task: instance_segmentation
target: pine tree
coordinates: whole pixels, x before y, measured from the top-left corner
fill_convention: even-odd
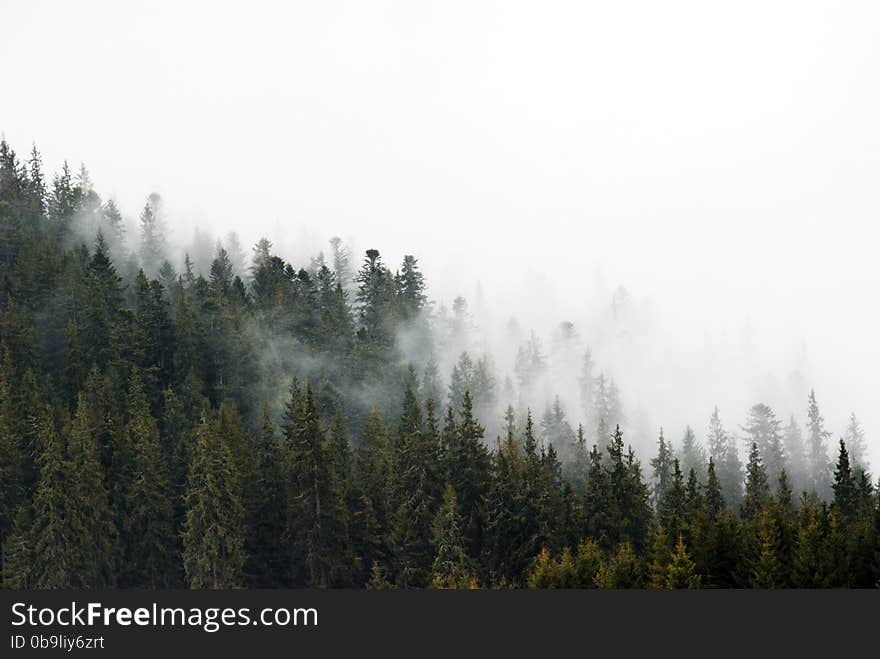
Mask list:
[[[742,517],[749,519],[754,518],[761,512],[768,502],[770,497],[770,492],[767,472],[764,467],[757,445],[753,443],[750,450],[747,468],[745,495],[741,510]]]
[[[618,589],[641,588],[643,583],[643,570],[640,561],[629,542],[619,544],[614,554],[602,565],[595,578],[596,586],[603,589]]]
[[[648,570],[649,575],[648,577],[649,587],[655,589],[665,588],[667,581],[667,574],[671,557],[671,553],[669,549],[669,541],[661,523],[661,525],[656,526],[653,533],[650,556],[651,560]]]
[[[671,537],[676,537],[686,530],[686,490],[683,476],[677,457],[673,462],[673,475],[662,506],[658,512],[661,523]]]
[[[841,515],[848,519],[852,518],[856,512],[857,500],[857,485],[850,466],[849,455],[844,441],[840,438],[838,460],[834,472],[834,480],[832,486],[834,497],[834,506]]]
[[[4,546],[11,529],[18,510],[25,498],[25,486],[23,470],[24,461],[14,434],[13,411],[13,403],[9,379],[12,364],[7,360],[8,349],[0,349],[0,547]]]
[[[726,505],[721,486],[715,471],[714,459],[710,457],[708,467],[708,473],[705,500],[707,510],[712,520],[715,520],[719,515],[725,511]]]
[[[848,449],[851,463],[854,471],[869,472],[869,465],[867,457],[867,446],[864,431],[859,421],[854,413],[852,413],[844,437],[846,445]]]
[[[683,473],[689,474],[691,470],[695,471],[700,479],[705,479],[705,474],[707,459],[706,452],[697,440],[692,428],[688,426],[685,431],[682,441],[680,456],[681,466]]]
[[[164,258],[165,250],[164,223],[162,217],[162,200],[158,194],[152,193],[148,197],[140,216],[140,255],[143,268],[148,275],[155,276]]]
[[[764,404],[758,403],[750,408],[747,425],[742,429],[747,433],[749,444],[756,447],[767,475],[769,479],[776,480],[784,466],[785,457],[782,442],[782,436],[779,422],[771,408]]]
[[[465,541],[454,488],[448,483],[445,488],[441,505],[437,512],[433,525],[433,539],[435,550],[435,556],[432,567],[431,585],[435,588],[468,588],[473,579],[473,574],[465,548]]]
[[[123,431],[128,436],[127,443],[134,448],[132,477],[126,488],[126,517],[119,521],[124,531],[125,557],[123,568],[126,584],[152,587],[168,587],[174,577],[174,568],[169,559],[176,550],[173,531],[174,515],[165,460],[162,453],[158,426],[151,414],[139,373],[135,369],[130,380],[127,405],[129,419]]]
[[[30,532],[30,541],[33,547],[33,564],[30,571],[29,580],[32,586],[41,589],[70,588],[74,583],[75,560],[68,549],[73,546],[73,536],[66,515],[67,496],[66,492],[68,487],[64,445],[56,427],[54,412],[51,406],[46,406],[41,421],[38,439],[39,451],[39,479],[33,501],[33,526]]]
[[[414,319],[425,306],[427,301],[424,276],[418,268],[418,260],[411,255],[405,255],[397,283],[397,306],[404,321]]]
[[[764,512],[761,516],[759,526],[759,553],[752,571],[751,588],[772,589],[781,585],[782,577],[778,553],[778,531],[774,521],[768,513]]]
[[[460,414],[460,421],[457,427],[450,463],[454,467],[450,480],[456,493],[469,555],[477,555],[482,541],[485,511],[484,498],[488,491],[490,468],[490,461],[488,452],[482,441],[484,430],[473,415],[473,408],[469,392],[465,392]]]
[[[243,585],[244,547],[244,512],[240,497],[240,487],[231,450],[219,432],[216,421],[205,411],[196,430],[185,501],[186,517],[183,535],[183,562],[189,587],[196,589],[213,589],[234,588]]]
[[[679,534],[675,549],[672,555],[666,574],[665,587],[671,589],[678,589],[682,588],[691,589],[697,589],[701,587],[701,578],[695,571],[695,564],[688,554],[683,539]]]
[[[264,402],[262,411],[261,430],[256,448],[258,480],[255,487],[257,507],[254,511],[254,519],[246,541],[248,556],[247,572],[256,587],[276,587],[287,584],[290,549],[286,542],[285,532],[287,521],[287,489],[285,479],[284,462],[285,454],[276,434],[269,412],[268,405]]]
[[[824,419],[820,413],[814,391],[811,391],[808,401],[808,435],[807,442],[808,488],[821,497],[827,497],[830,493],[830,464],[827,451],[826,441],[830,434],[824,427]]]
[[[388,431],[381,418],[378,409],[374,408],[364,425],[361,443],[355,452],[354,469],[354,485],[357,502],[354,511],[351,531],[353,543],[359,554],[361,566],[386,565],[390,559],[389,536],[392,518],[392,506],[390,485],[393,480],[393,461]]]
[[[289,458],[289,536],[292,540],[293,556],[293,579],[313,587],[324,587],[341,584],[345,577],[335,580],[334,575],[338,577],[348,562],[345,553],[348,547],[346,522],[340,492],[334,485],[327,450],[325,433],[316,408],[310,381],[308,381],[296,423]]]
[[[743,478],[742,467],[735,441],[724,428],[720,418],[718,407],[716,406],[710,419],[708,440],[709,454],[715,463],[719,482],[728,507],[734,508],[738,506],[742,497],[742,486]]]
[[[788,425],[784,428],[783,435],[783,441],[785,453],[787,461],[787,471],[791,476],[796,490],[800,491],[804,489],[807,471],[807,464],[802,433],[800,427],[792,414]]]
[[[69,431],[65,485],[65,498],[64,513],[69,529],[68,540],[65,549],[68,555],[70,570],[71,586],[88,588],[112,585],[115,579],[113,560],[113,547],[116,531],[107,497],[96,434],[90,420],[88,407],[84,395],[80,394],[77,401],[76,414]]]
[[[431,530],[437,494],[435,438],[423,426],[420,407],[412,384],[407,384],[403,405],[404,411],[399,421],[396,448],[395,471],[397,482],[395,497],[397,508],[391,537],[397,582],[400,587],[426,586],[430,576],[425,569],[432,556]]]
[[[672,481],[673,462],[671,446],[667,444],[664,438],[662,429],[661,427],[658,442],[658,452],[656,457],[651,460],[651,464],[653,468],[654,488],[654,503],[655,509],[659,511],[663,506],[664,499]]]

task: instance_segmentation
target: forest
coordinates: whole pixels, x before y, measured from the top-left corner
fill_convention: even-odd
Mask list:
[[[578,356],[580,408],[538,395],[535,383],[547,373],[542,343],[534,333],[523,339],[512,375],[499,384],[491,356],[456,349],[469,317],[464,298],[439,311],[429,298],[426,279],[414,255],[391,267],[374,248],[358,261],[338,237],[309,263],[289,264],[262,238],[247,256],[234,234],[194,253],[177,254],[168,244],[162,198],[148,195],[132,236],[115,201],[99,196],[85,167],[74,173],[67,164],[49,179],[36,146],[22,157],[3,139],[0,146],[0,532],[3,588],[455,588],[874,588],[880,586],[880,495],[868,465],[866,436],[855,414],[839,437],[828,431],[815,392],[802,402],[807,422],[781,420],[769,405],[755,402],[741,427],[726,426],[717,407],[673,441],[658,427],[652,453],[633,449],[617,383],[595,367],[589,350]],[[458,353],[448,374],[438,361],[453,349]]]

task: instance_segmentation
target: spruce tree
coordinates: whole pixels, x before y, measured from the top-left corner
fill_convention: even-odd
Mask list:
[[[195,438],[188,477],[187,493],[185,498],[186,516],[183,534],[183,561],[188,585],[195,589],[221,589],[243,586],[244,546],[244,512],[240,497],[240,487],[231,450],[219,432],[216,421],[206,409],[195,432]]]
[[[152,416],[139,372],[135,369],[130,380],[127,405],[129,419],[123,431],[128,437],[127,442],[134,450],[132,475],[126,491],[126,517],[119,522],[124,533],[125,559],[122,568],[126,584],[152,587],[167,587],[173,582],[175,569],[170,560],[178,546],[174,539],[174,515],[165,459],[161,449],[158,425]]]
[[[707,459],[706,451],[699,443],[692,428],[687,426],[682,441],[680,455],[681,468],[683,473],[688,474],[693,469],[701,480],[705,479],[705,474]]]
[[[749,444],[756,447],[767,476],[775,482],[785,465],[785,460],[780,423],[771,408],[759,402],[750,408],[747,424],[743,429],[747,434]]]
[[[854,471],[869,472],[869,465],[867,457],[867,446],[864,431],[859,421],[854,413],[852,413],[844,436],[845,442],[848,449],[852,467]]]
[[[651,459],[651,464],[653,468],[654,490],[654,504],[655,510],[660,510],[663,506],[664,500],[672,479],[672,466],[673,460],[671,446],[666,443],[663,433],[663,429],[661,427],[658,442],[658,451],[656,457]]]
[[[258,480],[255,488],[257,505],[251,530],[246,539],[248,554],[247,573],[256,587],[276,587],[288,584],[290,548],[287,543],[285,534],[287,522],[287,494],[284,452],[275,432],[268,405],[264,401],[261,422],[261,429],[256,447]]]
[[[30,532],[30,541],[33,547],[33,564],[30,571],[29,580],[32,587],[43,589],[71,588],[77,580],[74,575],[77,560],[72,549],[74,540],[66,512],[68,483],[67,476],[69,472],[65,464],[65,449],[62,437],[57,432],[53,407],[46,405],[41,419],[38,443],[40,452],[38,460],[39,478],[33,501],[33,526]]]
[[[443,496],[442,502],[433,523],[434,559],[431,574],[431,584],[433,588],[469,588],[474,577],[465,548],[465,542],[461,520],[459,515],[455,491],[451,484],[447,484]]]
[[[742,496],[742,485],[743,479],[742,466],[736,444],[733,438],[724,428],[720,418],[718,407],[716,406],[710,419],[708,440],[709,456],[714,459],[719,481],[727,506],[734,509],[739,506]]]
[[[848,519],[855,515],[857,503],[857,485],[850,466],[849,455],[844,441],[840,438],[838,458],[834,472],[834,480],[832,486],[834,497],[834,507],[842,516]]]
[[[812,389],[808,401],[808,427],[807,450],[808,478],[807,484],[809,489],[821,497],[827,497],[830,493],[830,475],[831,469],[827,451],[826,441],[831,435],[824,427],[824,419],[819,410],[814,391]]]
[[[69,431],[66,469],[64,514],[69,528],[68,542],[65,548],[69,558],[71,586],[86,588],[112,585],[115,580],[113,549],[116,534],[116,530],[109,505],[96,434],[91,422],[84,394],[80,394],[77,401],[77,410]],[[171,529],[159,529],[166,538]]]
[[[745,495],[740,512],[744,518],[750,519],[758,516],[770,499],[770,491],[767,472],[764,467],[757,445],[753,443],[750,449],[746,480]]]
[[[672,555],[666,573],[665,587],[671,589],[697,589],[701,587],[701,579],[695,570],[695,565],[688,553],[684,542],[681,535],[679,534],[675,549]]]

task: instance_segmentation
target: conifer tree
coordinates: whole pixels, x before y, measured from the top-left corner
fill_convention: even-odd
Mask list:
[[[23,472],[24,459],[20,452],[19,446],[14,435],[13,404],[9,380],[11,364],[7,359],[8,349],[1,349],[0,354],[0,547],[3,547],[12,528],[17,512],[25,497],[25,485]]]
[[[770,492],[767,472],[764,467],[757,445],[753,443],[750,450],[747,470],[745,494],[741,510],[743,518],[756,518],[769,501]]]
[[[392,518],[392,506],[390,484],[393,478],[392,455],[388,431],[381,418],[378,409],[374,408],[364,425],[361,443],[355,452],[354,469],[354,485],[357,502],[352,520],[352,535],[353,543],[360,555],[359,561],[362,566],[386,565],[390,559],[389,537]]]
[[[700,479],[705,479],[705,474],[707,459],[706,451],[699,443],[692,428],[688,426],[685,431],[682,441],[680,456],[681,468],[683,473],[689,474],[691,470],[694,470]]]
[[[849,454],[852,467],[854,471],[869,472],[869,465],[867,457],[867,446],[864,431],[859,421],[854,413],[852,413],[845,433],[844,438]]]
[[[69,558],[71,586],[88,588],[112,585],[115,579],[113,560],[113,544],[115,540],[116,530],[108,502],[98,444],[84,395],[80,394],[77,401],[77,410],[69,431],[66,471],[64,516],[69,529],[68,541],[65,549]],[[167,537],[168,529],[160,529]]]
[[[151,588],[168,587],[174,576],[174,569],[169,560],[177,548],[173,531],[174,516],[166,465],[161,448],[158,425],[152,416],[139,374],[135,369],[130,380],[127,407],[130,417],[123,431],[128,436],[127,443],[134,451],[131,477],[125,493],[126,517],[119,521],[124,532],[125,555],[123,572],[126,584],[147,586]]]
[[[791,477],[794,488],[798,491],[803,491],[807,472],[807,464],[802,433],[799,425],[793,415],[792,415],[788,424],[784,429],[783,434],[783,441],[787,464],[786,471]]]
[[[850,466],[849,455],[844,441],[840,438],[838,458],[834,473],[834,480],[832,486],[834,494],[834,505],[837,511],[845,518],[852,518],[856,512],[857,500],[857,485]]]
[[[643,569],[640,561],[633,549],[631,543],[624,542],[619,544],[615,552],[607,561],[603,563],[595,578],[596,586],[603,589],[626,589],[642,587],[643,579]]]
[[[679,534],[675,549],[672,555],[666,573],[665,587],[671,589],[697,589],[701,587],[701,578],[695,571],[695,564],[688,554],[683,539]]]
[[[655,527],[651,544],[650,564],[648,568],[648,584],[650,588],[657,589],[666,588],[667,576],[671,555],[669,547],[669,541],[661,523]]]
[[[277,587],[288,583],[290,549],[286,542],[287,506],[287,490],[284,471],[285,455],[277,436],[270,416],[268,404],[264,402],[262,411],[261,430],[256,448],[258,478],[255,490],[257,505],[251,530],[246,539],[248,554],[247,573],[257,587]]]
[[[338,585],[345,581],[344,569],[347,565],[348,532],[340,492],[331,480],[332,474],[327,453],[325,433],[318,414],[309,380],[306,385],[303,401],[296,423],[289,458],[289,535],[292,540],[293,579],[316,588]]]
[[[658,449],[657,456],[650,461],[653,468],[654,488],[654,503],[655,509],[659,511],[663,506],[664,499],[672,481],[673,471],[673,462],[671,446],[666,443],[663,433],[663,429],[661,427],[658,442]]]
[[[716,406],[710,419],[708,441],[709,455],[714,460],[720,485],[728,507],[734,508],[738,506],[742,497],[742,484],[743,478],[742,467],[735,441],[724,428],[720,418],[718,407]]]
[[[240,487],[231,450],[218,431],[216,420],[205,411],[196,430],[185,501],[186,515],[183,537],[183,561],[188,585],[195,589],[219,589],[243,586],[244,546],[244,514],[239,491]]]
[[[43,589],[57,589],[71,587],[75,581],[74,573],[76,560],[69,548],[73,546],[73,538],[66,513],[68,483],[63,440],[57,431],[54,412],[51,406],[46,406],[41,419],[38,440],[40,453],[38,461],[39,469],[39,479],[33,501],[33,526],[30,532],[32,547],[33,562],[28,580],[33,587]]]
[[[669,489],[664,499],[663,505],[659,512],[659,519],[670,537],[677,537],[686,530],[686,517],[687,507],[685,483],[677,457],[673,462],[673,475]]]
[[[784,454],[780,424],[772,409],[765,404],[759,403],[750,408],[747,425],[742,429],[747,433],[749,444],[756,447],[767,476],[775,482],[784,466]]]
[[[808,485],[809,489],[821,497],[826,497],[830,492],[830,475],[831,469],[827,451],[826,441],[831,434],[824,427],[824,419],[819,411],[814,391],[812,389],[808,401],[808,432],[807,445]]]
[[[778,531],[774,521],[769,513],[765,512],[761,515],[759,527],[759,552],[752,571],[751,586],[755,588],[766,589],[776,588],[781,584],[782,576],[778,553]]]
[[[443,496],[442,503],[437,512],[433,525],[433,541],[435,549],[435,556],[432,567],[431,585],[435,588],[468,588],[474,577],[465,548],[465,541],[454,488],[447,483]]]
[[[711,519],[715,520],[719,515],[725,511],[726,505],[720,483],[717,477],[714,463],[714,459],[710,457],[708,467],[708,473],[705,499],[706,507]]]
[[[456,429],[456,435],[450,462],[455,467],[450,479],[456,494],[460,513],[462,518],[468,553],[472,556],[478,554],[482,540],[485,513],[484,498],[488,491],[490,468],[489,454],[482,441],[484,430],[474,416],[470,393],[465,392],[460,414],[460,421]]]

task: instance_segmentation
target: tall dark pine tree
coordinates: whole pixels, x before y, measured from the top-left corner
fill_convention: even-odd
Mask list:
[[[11,364],[7,359],[8,350],[0,349],[0,549],[4,546],[10,532],[19,507],[25,501],[25,481],[23,472],[24,460],[14,434],[13,403],[9,378],[12,374]]]
[[[347,533],[340,491],[334,486],[324,430],[315,403],[310,382],[308,381],[293,433],[293,439],[289,455],[289,531],[293,552],[293,583],[301,583],[314,587],[325,587],[344,584],[343,573],[347,563],[345,552],[348,548]]]
[[[65,548],[70,562],[71,587],[107,587],[115,582],[113,547],[116,531],[108,501],[97,438],[89,416],[89,411],[84,394],[80,394],[77,403],[77,410],[69,431],[64,513],[69,527],[69,541]],[[166,536],[170,534],[170,529],[160,529]]]
[[[256,447],[258,480],[256,485],[257,505],[246,542],[248,553],[247,573],[255,587],[275,587],[286,585],[288,581],[290,548],[287,544],[285,535],[287,520],[287,494],[284,451],[275,433],[274,426],[270,417],[268,405],[264,403],[262,412],[261,429]]]
[[[846,518],[852,518],[856,512],[858,493],[857,483],[850,465],[849,454],[842,438],[839,442],[839,449],[838,458],[834,472],[834,478],[832,486],[834,497],[834,506],[839,513]]]
[[[428,584],[430,576],[427,567],[433,553],[431,542],[431,527],[439,494],[437,490],[436,437],[422,422],[421,409],[412,385],[408,385],[404,396],[403,413],[399,421],[395,451],[396,491],[394,495],[396,509],[391,541],[394,557],[396,579],[399,586],[404,588],[412,586],[422,587]]]
[[[653,470],[654,487],[653,489],[655,509],[659,511],[663,506],[664,499],[672,481],[673,471],[673,456],[671,446],[666,443],[663,433],[663,429],[661,427],[658,442],[658,452],[656,457],[652,458],[651,463]]]
[[[173,525],[174,517],[165,457],[162,453],[158,426],[150,411],[149,405],[138,371],[134,370],[130,381],[127,405],[129,419],[123,431],[128,437],[127,444],[133,447],[133,470],[126,491],[126,516],[119,522],[124,532],[125,558],[122,568],[126,584],[152,588],[167,587],[173,582],[175,569],[170,559],[177,549]]]
[[[393,339],[391,325],[394,308],[395,289],[393,276],[383,264],[378,250],[368,249],[361,269],[355,279],[357,286],[356,300],[361,330],[370,342],[380,347],[389,347]]]
[[[39,479],[33,501],[33,526],[29,534],[33,549],[33,562],[29,570],[29,580],[33,587],[43,589],[70,588],[75,580],[74,573],[76,560],[73,554],[74,540],[66,514],[67,494],[67,474],[64,443],[56,427],[54,412],[50,406],[46,406],[40,425],[39,442]]]
[[[351,534],[362,575],[368,574],[375,564],[386,570],[390,562],[389,536],[392,518],[392,504],[393,460],[388,429],[382,421],[378,409],[374,409],[364,424],[361,443],[356,450],[354,464],[353,495],[357,501],[351,519]]]
[[[426,303],[424,274],[419,270],[417,259],[411,255],[406,255],[397,279],[396,293],[397,299],[397,304],[401,317],[405,321],[415,319]]]
[[[484,525],[484,498],[488,490],[490,471],[490,458],[483,441],[484,430],[474,416],[470,393],[466,392],[463,401],[450,462],[453,467],[451,482],[457,494],[459,509],[462,516],[469,555],[474,556],[479,553]]]
[[[770,489],[768,479],[768,474],[764,466],[757,444],[753,443],[749,452],[749,458],[746,471],[745,495],[742,505],[742,516],[747,519],[752,519],[758,516],[768,503],[770,498]]]

